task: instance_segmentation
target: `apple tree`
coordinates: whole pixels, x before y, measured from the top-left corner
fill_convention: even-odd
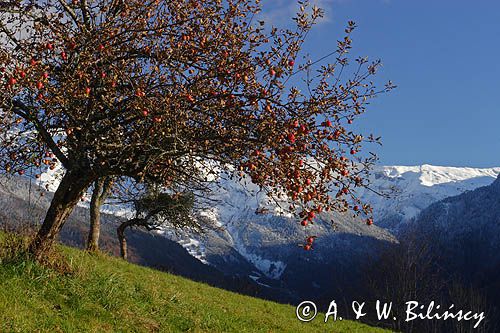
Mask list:
[[[130,177],[138,182],[153,179],[167,187],[172,181],[204,176],[203,165],[218,165],[236,177],[246,177],[273,196],[286,196],[291,200],[290,208],[304,225],[313,222],[316,214],[324,210],[355,210],[357,214],[370,215],[370,206],[359,202],[354,188],[368,186],[366,175],[376,156],[361,152],[364,145],[378,139],[353,132],[348,126],[362,113],[373,97],[392,88],[390,83],[377,90],[371,79],[381,62],[360,58],[353,60],[352,70],[347,70],[354,22],[348,22],[345,37],[338,41],[333,64],[314,63],[300,54],[305,37],[322,14],[321,10],[304,0],[296,16],[294,29],[267,28],[259,19],[259,0],[69,0],[20,0],[3,7],[0,16],[0,169],[6,172],[22,174],[38,172],[37,168],[61,164],[65,171],[41,226],[30,247],[30,252],[37,258],[43,257],[84,192],[96,180],[108,177]]]

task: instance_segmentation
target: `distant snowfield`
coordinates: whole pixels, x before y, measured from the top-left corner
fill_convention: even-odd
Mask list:
[[[388,194],[388,199],[370,191],[363,189],[358,192],[362,199],[373,206],[376,219],[382,220],[392,215],[398,215],[404,220],[408,220],[414,217],[424,208],[436,201],[484,186],[490,185],[500,173],[500,167],[486,168],[452,167],[434,166],[425,164],[421,166],[389,166],[377,167],[372,174],[371,187],[378,192]]]

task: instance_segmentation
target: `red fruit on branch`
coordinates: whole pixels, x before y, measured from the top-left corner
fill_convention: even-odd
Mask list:
[[[105,47],[103,44],[100,44],[98,47],[98,51],[100,51],[100,52],[104,51]]]
[[[330,120],[326,120],[325,122],[325,126],[327,127],[331,127],[332,126],[332,122]]]
[[[303,246],[304,250],[308,251],[311,250],[312,246],[311,248],[311,244],[307,244]]]
[[[353,208],[354,211],[358,211],[359,209],[359,208],[356,204]]]
[[[44,72],[42,75],[43,78],[46,79],[50,76],[49,75],[47,72]]]
[[[289,66],[292,67],[295,65],[295,61],[293,60],[289,60],[288,63]]]
[[[148,111],[147,110],[143,110],[142,112],[143,116],[146,116],[144,117],[148,116]]]
[[[18,173],[20,175],[24,175],[25,173],[25,171],[23,170],[19,170]]]
[[[357,153],[357,151],[353,149],[351,149],[350,154],[353,155]]]
[[[26,73],[23,71],[22,70],[20,74],[21,78],[25,78],[26,77]]]
[[[308,225],[308,221],[306,220],[302,220],[301,225],[305,227]]]
[[[295,134],[293,133],[289,133],[287,137],[287,138],[292,144],[295,143],[296,139]]]
[[[67,60],[67,56],[66,52],[63,51],[61,54],[61,56],[62,60],[66,61]]]
[[[351,120],[350,118],[348,121],[348,124],[352,124],[353,122],[352,118]]]
[[[43,82],[39,81],[38,81],[36,85],[37,89],[40,90],[44,88],[44,86]]]
[[[37,65],[37,61],[36,60],[32,58],[30,61],[30,65],[32,66],[36,66]]]
[[[14,77],[10,77],[8,81],[8,85],[11,86],[15,85],[17,82],[17,81]]]
[[[308,178],[307,180],[306,178],[306,185],[310,185],[312,181],[310,181],[312,180]]]
[[[373,219],[372,218],[368,218],[366,221],[366,224],[370,226],[371,225],[373,224]]]
[[[49,43],[46,44],[46,49],[49,50],[53,50],[54,48],[53,44],[49,42]]]
[[[85,95],[88,95],[86,96],[90,95],[91,91],[91,88],[90,87],[86,87],[85,90]]]
[[[311,236],[306,239],[306,240],[308,244],[312,244],[314,241],[314,237]]]

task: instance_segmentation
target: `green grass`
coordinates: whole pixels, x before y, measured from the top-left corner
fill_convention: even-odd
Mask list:
[[[58,246],[58,252],[61,259],[65,261],[71,273],[45,267],[26,259],[0,260],[0,332],[216,332],[382,332],[382,330],[351,321],[342,321],[323,323],[324,315],[320,314],[312,323],[301,323],[295,317],[294,307],[245,296],[215,288],[180,277],[131,264],[119,259],[103,255],[92,255],[69,247]],[[0,246],[5,238],[0,235]]]

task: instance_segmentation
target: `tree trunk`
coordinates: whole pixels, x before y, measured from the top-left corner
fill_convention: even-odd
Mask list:
[[[125,230],[129,227],[135,225],[141,225],[144,223],[144,219],[136,218],[134,218],[121,223],[117,229],[117,233],[119,241],[120,249],[120,255],[123,259],[127,260],[127,243],[125,235]]]
[[[111,178],[107,178],[103,177],[105,178],[100,178],[94,182],[94,187],[91,200],[90,207],[90,227],[87,244],[87,250],[92,252],[99,251],[100,224],[100,210],[102,205],[106,199],[112,186],[112,182]]]
[[[51,247],[64,224],[76,205],[80,200],[83,193],[90,185],[94,179],[92,175],[83,173],[78,170],[67,170],[60,183],[54,195],[42,225],[29,247],[29,252],[38,260],[43,258]]]

